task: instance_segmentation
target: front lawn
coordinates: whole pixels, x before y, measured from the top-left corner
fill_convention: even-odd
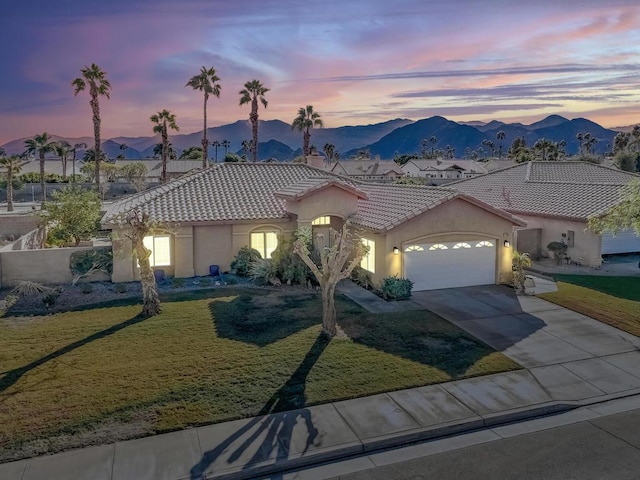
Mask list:
[[[560,275],[556,277],[558,288],[558,292],[544,294],[539,297],[588,316],[637,336],[640,336],[640,277],[618,277],[574,275]]]
[[[343,297],[337,303],[339,322],[349,339],[322,340],[320,333],[321,303],[317,293],[304,290],[275,290],[247,288],[223,288],[204,292],[184,293],[164,298],[162,315],[147,319],[138,318],[139,305],[111,306],[39,317],[9,317],[0,319],[0,461],[91,444],[102,443],[281,410],[519,368],[517,364],[428,311],[378,315],[370,314]]]

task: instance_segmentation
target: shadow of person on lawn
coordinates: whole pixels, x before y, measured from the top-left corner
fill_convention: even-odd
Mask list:
[[[204,452],[199,463],[191,468],[191,479],[202,479],[207,469],[230,448],[232,449],[225,463],[230,464],[236,461],[249,449],[256,451],[244,464],[243,469],[251,468],[255,463],[268,460],[276,464],[289,458],[293,432],[299,418],[303,420],[306,430],[306,445],[300,454],[304,454],[317,438],[318,432],[313,423],[309,410],[304,408],[306,401],[305,391],[308,375],[330,342],[330,337],[320,334],[302,361],[286,383],[275,392],[260,411],[258,415],[211,450]],[[239,445],[233,445],[241,440]]]
[[[88,336],[65,346],[26,365],[4,372],[0,372],[0,375],[4,375],[0,379],[0,393],[5,391],[17,382],[26,374],[36,368],[41,366],[74,350],[92,342],[114,334],[128,327],[143,321],[150,317],[145,317],[140,314],[139,315]]]

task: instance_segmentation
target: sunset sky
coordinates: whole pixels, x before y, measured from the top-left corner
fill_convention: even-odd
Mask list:
[[[249,106],[240,107],[238,92],[246,81],[257,77],[269,88],[269,108],[260,112],[260,118],[291,122],[300,106],[312,103],[329,127],[373,123],[399,117],[415,120],[439,114],[453,120],[534,121],[553,113],[571,118],[583,116],[610,127],[640,123],[640,10],[637,0],[396,0],[100,0],[9,0],[2,2],[0,65],[0,143],[44,132],[65,136],[92,136],[91,113],[86,92],[74,98],[71,83],[83,66],[95,62],[107,72],[112,85],[111,100],[102,100],[103,137],[152,135],[149,116],[164,107],[175,113],[182,132],[188,133],[202,129],[202,95],[183,86],[203,65],[216,67],[222,86],[222,98],[209,101],[210,127],[248,118]]]

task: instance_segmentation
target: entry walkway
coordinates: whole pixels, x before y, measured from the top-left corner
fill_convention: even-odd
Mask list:
[[[511,289],[493,286],[417,293],[405,308],[428,307],[497,348],[527,368],[522,370],[388,393],[203,427],[0,465],[0,478],[8,480],[68,479],[141,480],[272,478],[283,478],[277,472],[422,440],[466,432],[640,394],[640,339],[537,298],[514,296]]]

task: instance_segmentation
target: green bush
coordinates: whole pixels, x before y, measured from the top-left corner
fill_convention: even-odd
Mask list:
[[[230,267],[233,272],[237,275],[245,277],[249,275],[250,265],[254,262],[262,258],[258,251],[247,246],[243,246],[238,252],[238,253],[231,263]]]
[[[202,287],[207,287],[211,285],[212,281],[210,277],[203,277],[199,278],[199,285]]]
[[[280,235],[278,239],[278,245],[272,254],[272,259],[277,277],[284,283],[289,284],[295,284],[306,285],[308,280],[313,276],[311,272],[298,255],[293,251],[293,245],[296,237],[291,238]]]
[[[567,252],[568,247],[566,243],[562,242],[557,242],[553,241],[555,242],[551,242],[547,245],[547,249],[552,252],[555,260],[557,264],[561,264],[564,259],[565,259]]]
[[[351,273],[350,278],[353,282],[362,287],[368,290],[373,288],[373,284],[371,276],[371,273],[359,266],[356,266]]]
[[[55,303],[59,296],[60,296],[61,292],[59,289],[55,289],[43,295],[42,300],[45,306],[48,307],[52,307]]]
[[[272,283],[281,283],[277,276],[277,271],[274,262],[270,259],[259,259],[251,264],[249,270],[249,275],[256,283],[264,285]]]
[[[84,284],[80,284],[80,290],[83,294],[87,294],[92,293],[94,289],[92,284],[88,283],[82,283]]]
[[[173,277],[171,280],[171,286],[174,288],[183,288],[185,285],[185,279],[183,278],[179,278]]]
[[[410,280],[405,278],[398,278],[396,274],[393,276],[384,278],[382,282],[381,289],[384,298],[394,300],[405,300],[411,298],[411,291],[414,283]]]
[[[233,275],[226,275],[224,278],[224,280],[225,284],[230,285],[234,285],[239,283],[239,281],[237,277]]]
[[[114,289],[116,293],[126,293],[127,291],[127,285],[124,283],[118,283],[117,285],[116,283]]]

